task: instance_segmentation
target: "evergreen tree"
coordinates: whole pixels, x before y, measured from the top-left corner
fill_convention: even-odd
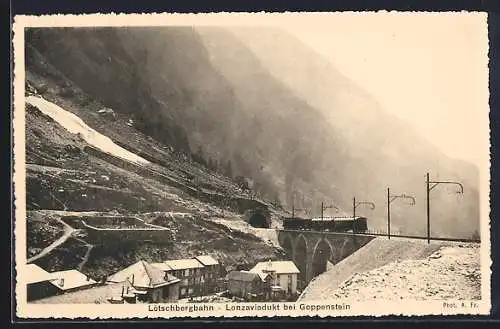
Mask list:
[[[208,159],[209,167],[211,170],[216,171],[217,171],[217,164],[216,160],[215,160],[210,157]]]
[[[201,146],[198,146],[197,152],[194,154],[193,155],[193,160],[198,163],[202,165],[206,166],[206,162],[203,155],[203,150]]]
[[[232,165],[230,160],[227,160],[225,167],[225,171],[224,169],[226,176],[227,176],[232,178],[233,176]]]

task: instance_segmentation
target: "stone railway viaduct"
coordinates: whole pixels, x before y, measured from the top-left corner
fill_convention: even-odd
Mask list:
[[[326,270],[328,261],[334,265],[365,245],[376,237],[367,235],[354,235],[350,233],[320,232],[310,231],[278,230],[278,240],[280,244],[300,270],[299,279],[304,286],[312,280],[316,276]]]

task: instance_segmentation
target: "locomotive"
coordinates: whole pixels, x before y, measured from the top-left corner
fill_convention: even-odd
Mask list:
[[[350,217],[334,217],[312,218],[308,219],[298,218],[283,218],[283,228],[286,230],[302,230],[313,231],[336,232],[348,232],[353,230],[358,233],[367,232],[367,218],[357,216],[356,218]]]

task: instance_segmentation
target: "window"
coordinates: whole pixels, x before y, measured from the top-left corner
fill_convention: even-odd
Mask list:
[[[157,302],[161,300],[160,299],[161,290],[154,290],[152,295],[153,302]]]
[[[164,288],[163,286],[163,294],[164,298],[170,297],[169,296],[170,291],[169,287],[170,288],[169,286],[165,286]]]
[[[184,272],[184,276],[189,276],[189,269],[185,269]]]
[[[148,295],[144,294],[140,294],[138,297],[138,300],[142,302],[147,302],[148,300]]]
[[[186,288],[181,288],[180,291],[180,295],[183,296],[186,294]]]

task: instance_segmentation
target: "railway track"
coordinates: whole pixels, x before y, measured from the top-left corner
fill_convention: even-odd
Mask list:
[[[481,243],[480,239],[450,238],[452,237],[430,237],[429,240],[436,241],[463,242],[466,243]],[[348,235],[354,235],[352,232],[329,232],[309,230],[280,230],[287,232],[295,232],[323,234]],[[399,234],[391,234],[389,238],[403,238],[410,239],[427,240],[427,236],[422,236]],[[362,232],[358,232],[354,234],[356,236],[382,236],[388,237],[388,233],[380,233]]]
[[[461,242],[474,243],[481,243],[480,239],[470,239],[460,238],[440,237],[430,237],[430,239],[428,240],[439,241]],[[396,234],[391,234],[390,237],[413,239],[425,240],[429,239],[425,236],[406,235]],[[367,232],[365,233],[358,233],[355,235],[367,235],[380,236],[384,236],[388,237],[388,233],[373,233]]]

